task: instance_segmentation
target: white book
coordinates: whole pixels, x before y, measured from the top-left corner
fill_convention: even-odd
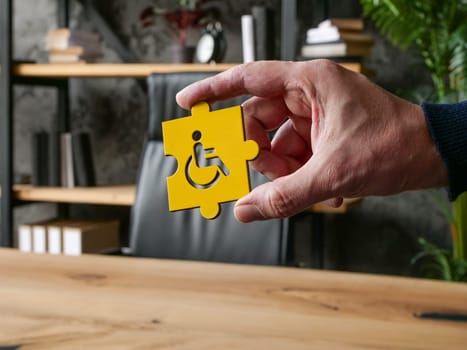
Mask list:
[[[32,236],[33,248],[33,252],[37,254],[43,254],[47,253],[47,245],[46,232],[46,228],[45,224],[36,224],[32,225]]]
[[[242,41],[243,57],[243,62],[250,62],[255,61],[255,49],[254,26],[254,19],[252,15],[242,15],[241,18]]]
[[[52,224],[47,226],[47,237],[48,249],[48,253],[54,255],[58,255],[62,253],[62,229],[59,223],[55,223],[57,224]]]
[[[23,252],[27,253],[32,252],[32,229],[31,225],[25,224],[23,224],[18,226],[18,249],[22,252]]]
[[[82,234],[80,229],[76,228],[68,227],[63,233],[63,252],[65,255],[78,256],[82,254]]]
[[[362,43],[331,42],[333,43],[314,44],[308,45],[303,45],[301,49],[301,55],[308,58],[331,57],[362,57],[366,56],[371,53],[372,44]]]
[[[118,221],[92,221],[86,222],[74,223],[69,225],[63,226],[62,230],[63,240],[63,252],[65,255],[78,256],[84,253],[97,253],[115,250],[120,247],[119,229],[119,225]]]
[[[334,33],[323,33],[319,34],[309,35],[307,37],[306,43],[309,44],[330,43],[339,41],[348,42],[352,42],[358,44],[358,43],[363,44],[373,44],[374,40],[370,34],[362,32],[338,32]]]
[[[79,225],[83,222],[81,220],[67,219],[62,220],[58,220],[50,222],[47,226],[47,243],[48,253],[54,255],[58,255],[63,253],[63,227],[68,226],[75,225]]]

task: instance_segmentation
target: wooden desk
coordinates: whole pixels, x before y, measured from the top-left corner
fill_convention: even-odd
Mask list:
[[[467,285],[433,281],[328,272],[289,268],[261,267],[102,256],[62,257],[43,255],[27,255],[14,250],[0,249],[0,347],[23,344],[20,349],[203,349],[353,349],[467,349],[467,322],[423,319],[416,316],[424,313],[467,313]]]

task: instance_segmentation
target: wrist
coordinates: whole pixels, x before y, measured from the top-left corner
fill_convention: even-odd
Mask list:
[[[407,165],[407,174],[412,174],[411,179],[407,184],[408,190],[444,187],[448,186],[448,174],[446,166],[437,148],[434,140],[431,134],[422,108],[415,104],[410,103],[405,106],[409,109],[401,114],[408,117],[404,118],[408,123],[404,126],[409,130],[407,135],[410,139],[406,141],[408,145],[406,158],[408,161]]]

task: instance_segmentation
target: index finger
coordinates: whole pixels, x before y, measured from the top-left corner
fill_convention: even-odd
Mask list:
[[[183,89],[176,96],[177,103],[183,108],[188,109],[192,107],[196,102],[203,101],[211,103],[243,95],[250,95],[262,97],[271,97],[279,95],[285,91],[287,78],[290,74],[293,66],[292,62],[270,61],[258,61],[239,65],[216,75],[194,83]]]

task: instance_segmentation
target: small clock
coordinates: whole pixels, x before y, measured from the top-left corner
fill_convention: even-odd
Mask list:
[[[226,48],[226,43],[223,31],[222,26],[219,21],[218,22],[210,23],[204,28],[196,47],[196,51],[195,56],[197,61],[201,63],[221,62],[224,56]]]

